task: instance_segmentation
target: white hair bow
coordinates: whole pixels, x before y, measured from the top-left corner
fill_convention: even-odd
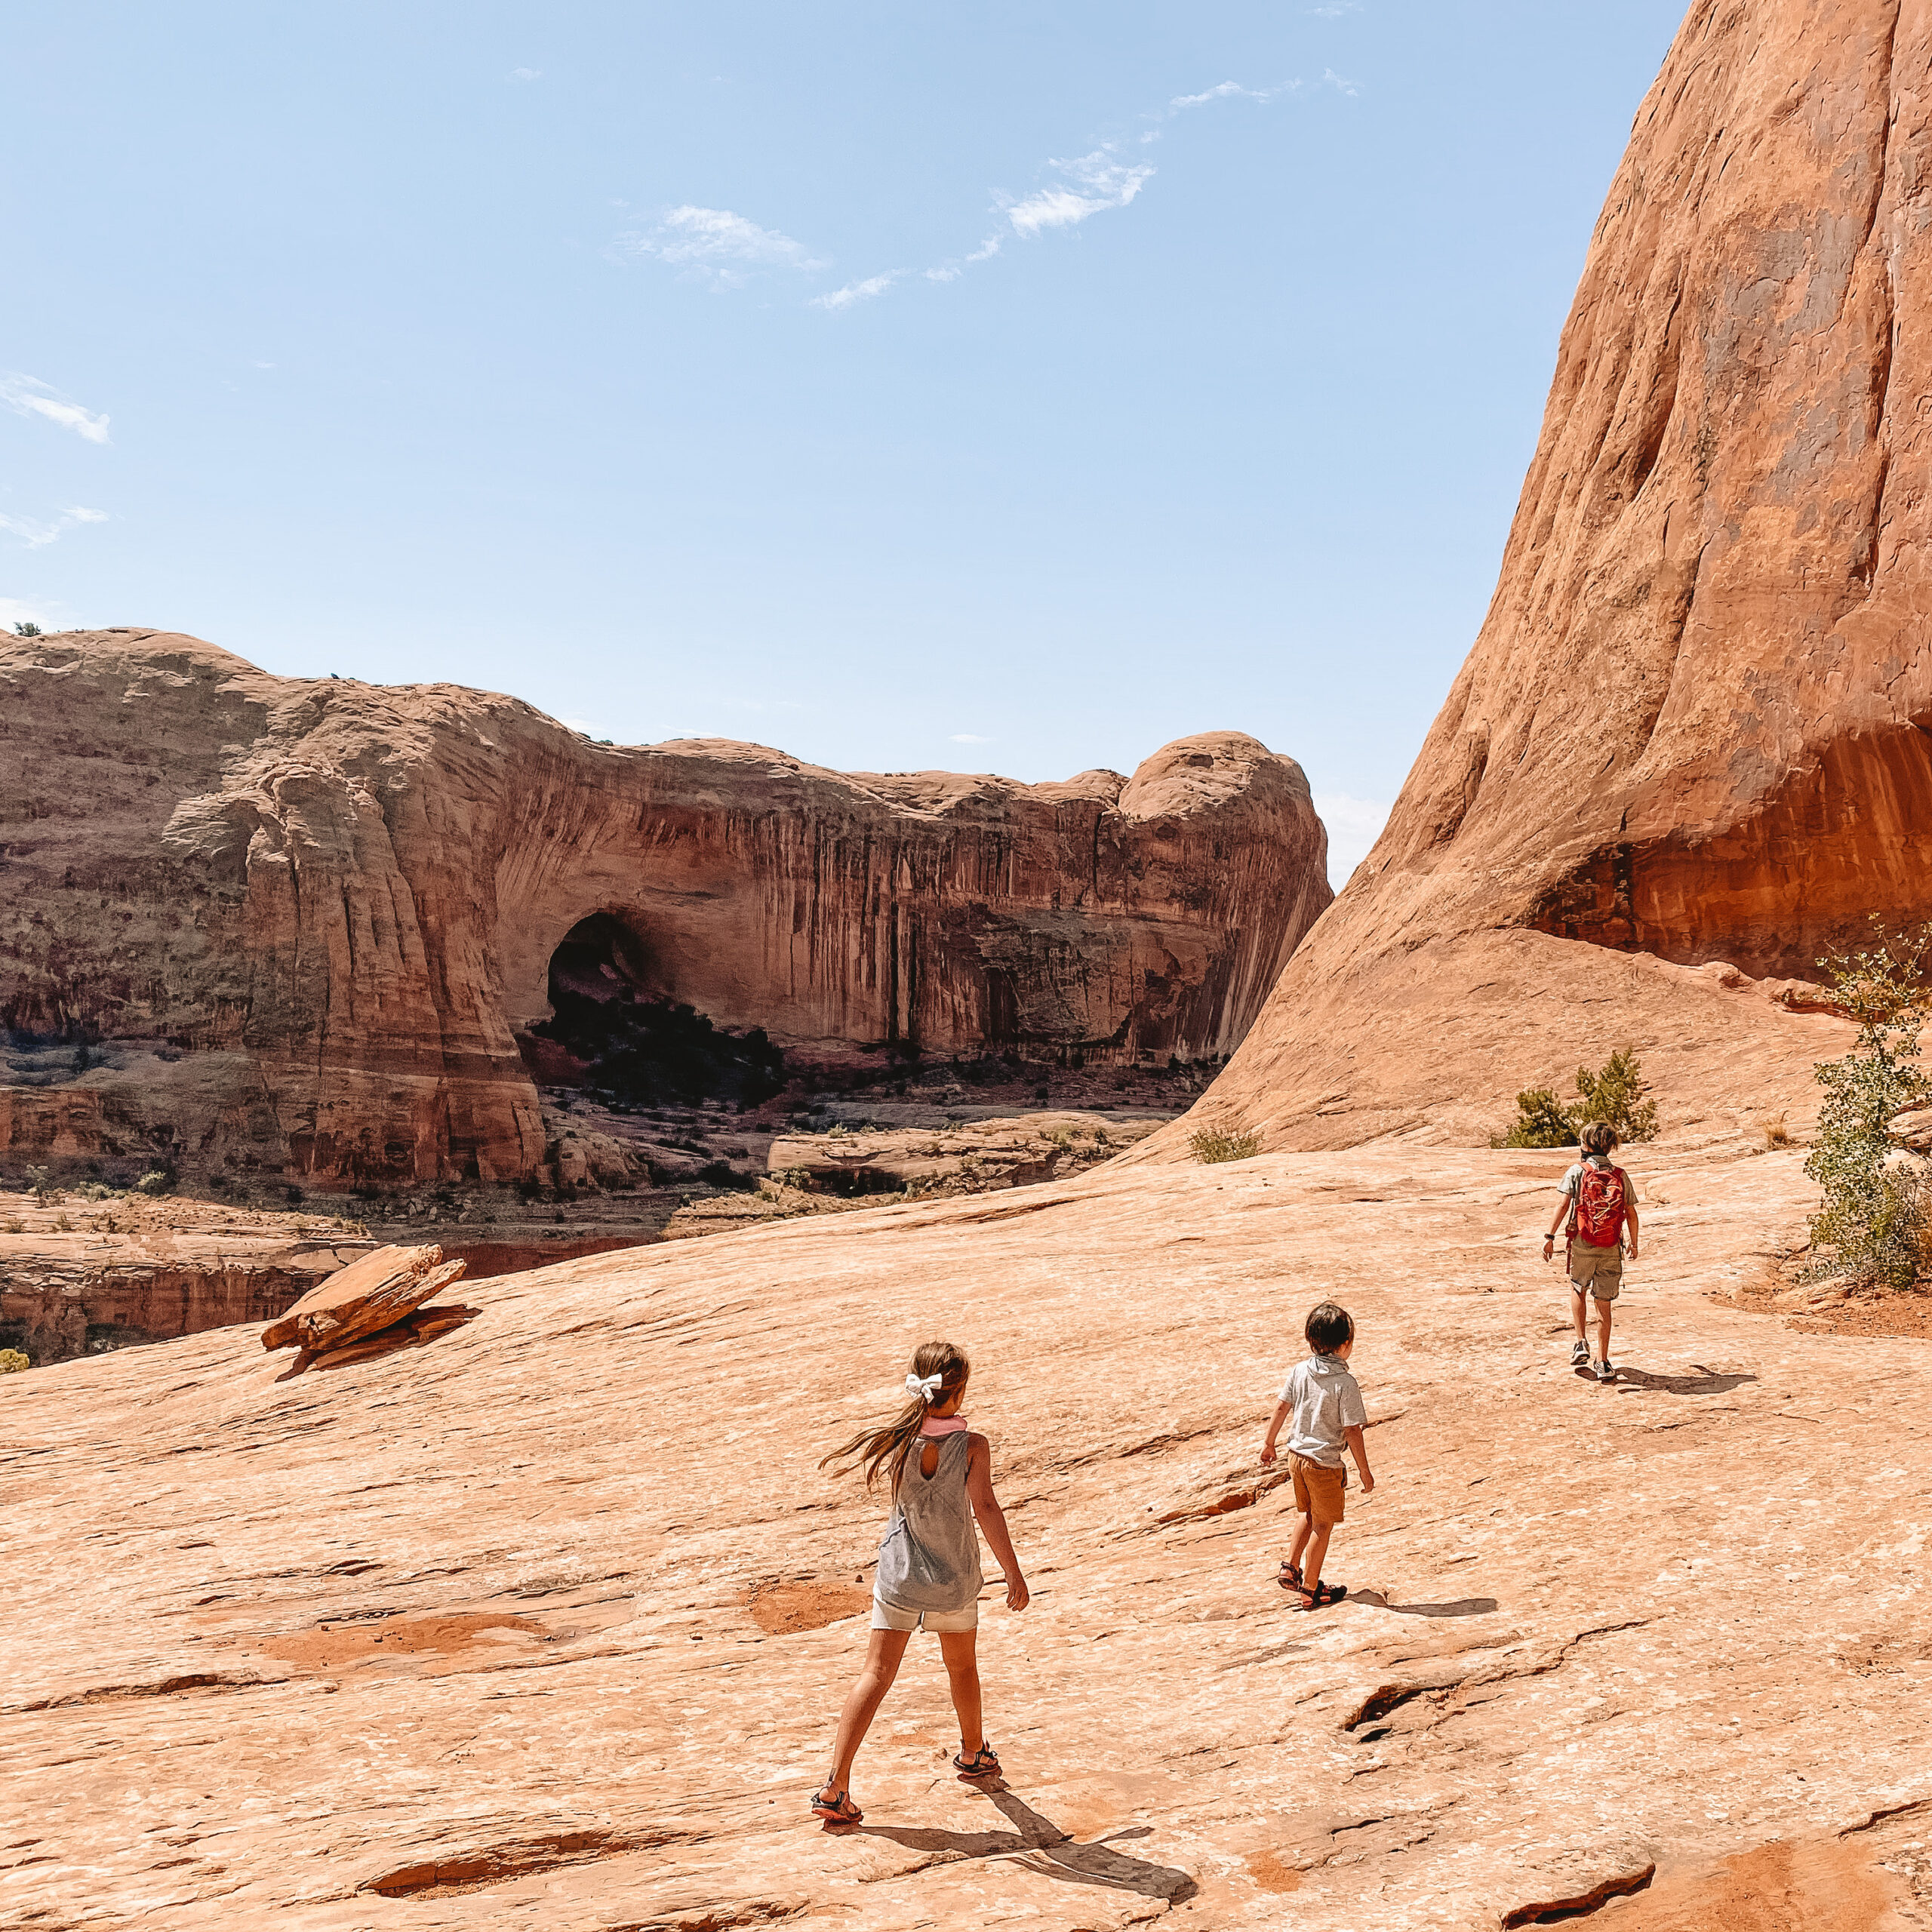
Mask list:
[[[943,1383],[943,1374],[936,1373],[923,1377],[909,1373],[904,1380],[908,1393],[916,1397],[929,1405],[937,1398]]]

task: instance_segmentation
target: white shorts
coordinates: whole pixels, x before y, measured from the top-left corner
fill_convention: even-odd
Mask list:
[[[958,1611],[917,1611],[888,1604],[875,1595],[870,1626],[873,1629],[909,1632],[923,1629],[929,1632],[952,1634],[975,1630],[979,1619],[977,1599]]]

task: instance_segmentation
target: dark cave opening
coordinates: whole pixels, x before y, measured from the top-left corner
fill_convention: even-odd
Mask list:
[[[620,1110],[669,1104],[693,1106],[712,1100],[753,1108],[783,1091],[788,1077],[783,1053],[759,1027],[740,1032],[721,1029],[688,1004],[672,1001],[657,989],[648,942],[618,915],[599,912],[574,926],[552,953],[547,986],[553,1017],[532,1028],[525,1057],[542,1084],[581,1084]]]

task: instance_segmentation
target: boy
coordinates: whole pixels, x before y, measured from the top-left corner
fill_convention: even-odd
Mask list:
[[[1608,1383],[1616,1377],[1610,1352],[1614,1302],[1620,1294],[1624,1250],[1621,1238],[1623,1225],[1629,1223],[1629,1258],[1638,1258],[1639,1220],[1628,1177],[1610,1158],[1620,1143],[1615,1131],[1607,1123],[1593,1122],[1583,1128],[1582,1158],[1567,1170],[1561,1186],[1561,1199],[1543,1243],[1543,1261],[1551,1260],[1556,1228],[1569,1217],[1567,1263],[1575,1337],[1571,1353],[1572,1366]],[[1586,1306],[1593,1299],[1597,1312],[1598,1347],[1593,1357],[1586,1340]]]
[[[1293,1549],[1277,1578],[1283,1588],[1297,1591],[1303,1600],[1296,1607],[1312,1611],[1340,1601],[1348,1594],[1345,1585],[1322,1583],[1321,1572],[1332,1529],[1343,1520],[1346,1475],[1342,1454],[1345,1444],[1354,1457],[1365,1496],[1375,1488],[1363,1444],[1367,1417],[1359,1387],[1345,1364],[1352,1350],[1355,1327],[1347,1312],[1330,1301],[1312,1309],[1304,1327],[1311,1355],[1290,1371],[1267,1431],[1259,1460],[1266,1466],[1276,1460],[1276,1438],[1284,1423],[1293,1417],[1289,1448],[1294,1501],[1300,1515]]]

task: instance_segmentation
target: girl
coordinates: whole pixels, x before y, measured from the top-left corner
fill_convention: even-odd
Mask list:
[[[879,1549],[868,1658],[841,1714],[829,1778],[811,1799],[811,1811],[829,1825],[856,1825],[863,1815],[850,1798],[848,1781],[857,1752],[896,1676],[911,1632],[921,1626],[937,1634],[961,1728],[961,1752],[952,1761],[962,1780],[998,1777],[1001,1764],[983,1734],[976,1651],[977,1598],[982,1584],[975,1518],[1004,1569],[1008,1609],[1023,1611],[1029,1597],[991,1480],[989,1444],[958,1415],[971,1370],[965,1355],[948,1343],[931,1341],[918,1348],[906,1383],[909,1401],[896,1420],[881,1429],[863,1431],[821,1463],[863,1464],[869,1490],[882,1468],[889,1471],[894,1506]]]

